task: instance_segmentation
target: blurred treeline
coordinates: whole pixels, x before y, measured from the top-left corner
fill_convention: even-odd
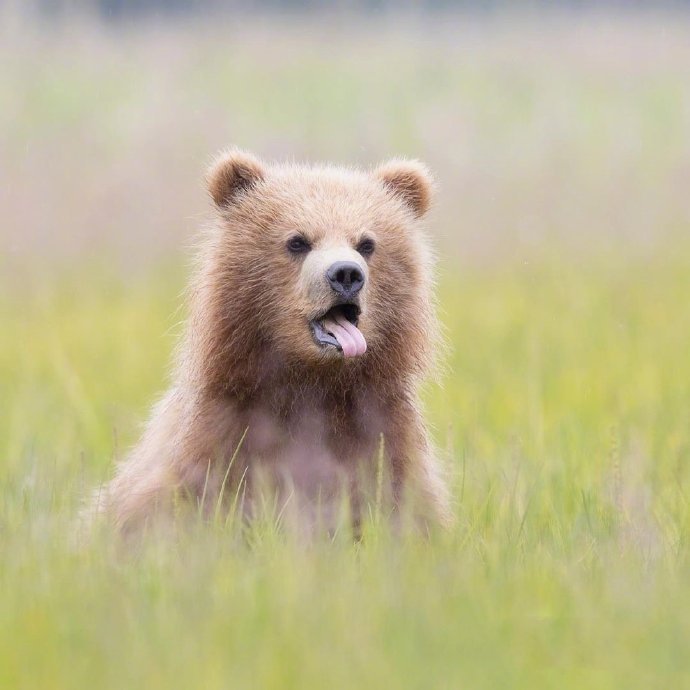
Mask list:
[[[391,13],[417,11],[427,13],[457,10],[485,13],[502,12],[509,10],[592,10],[602,8],[613,8],[617,10],[673,8],[690,8],[690,0],[28,0],[19,4],[25,12],[46,18],[55,17],[76,12],[96,15],[107,21],[127,20],[149,15],[212,15],[228,11],[267,12],[345,11],[355,13]]]

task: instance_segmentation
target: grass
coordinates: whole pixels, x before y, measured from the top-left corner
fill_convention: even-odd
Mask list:
[[[442,27],[248,22],[225,27],[148,27],[110,32],[79,24],[43,32],[3,29],[0,45],[0,403],[0,688],[535,688],[690,688],[690,508],[690,290],[687,176],[690,163],[690,57],[687,18],[648,17],[529,22],[447,20]],[[428,160],[442,183],[432,225],[441,253],[440,307],[450,349],[441,373],[424,390],[428,417],[452,479],[457,524],[429,541],[391,539],[382,525],[370,525],[364,543],[355,546],[344,536],[300,546],[266,520],[243,532],[236,524],[194,524],[171,540],[149,540],[135,553],[125,553],[106,533],[80,544],[74,521],[83,495],[112,473],[113,462],[134,442],[152,401],[162,389],[182,316],[180,295],[186,277],[178,252],[207,205],[198,181],[208,155],[233,142],[272,156],[368,162],[401,153]]]
[[[682,687],[690,683],[688,553],[690,455],[688,343],[690,322],[685,306],[690,290],[686,251],[635,264],[611,259],[582,267],[562,263],[494,268],[443,279],[442,304],[452,348],[442,386],[429,386],[426,398],[439,446],[444,449],[453,474],[457,526],[427,543],[391,540],[383,529],[374,529],[359,547],[342,538],[303,548],[265,523],[241,537],[237,528],[200,524],[173,543],[152,541],[135,556],[123,556],[106,535],[85,547],[74,545],[74,517],[80,494],[110,472],[111,462],[131,441],[151,399],[164,386],[165,366],[174,336],[181,271],[165,270],[128,284],[99,271],[88,277],[89,295],[83,296],[84,277],[55,281],[48,295],[4,294],[2,307],[8,327],[0,344],[0,396],[6,401],[0,434],[2,457],[0,531],[0,687],[404,687]]]

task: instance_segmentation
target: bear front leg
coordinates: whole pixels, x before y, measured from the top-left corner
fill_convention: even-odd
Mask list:
[[[214,503],[228,468],[225,463],[232,455],[232,440],[237,434],[235,419],[230,404],[221,399],[207,399],[186,391],[173,389],[155,406],[152,416],[140,441],[118,468],[115,476],[102,493],[99,503],[100,511],[106,513],[118,529],[125,532],[135,530],[153,519],[171,517],[178,501],[189,499],[204,502],[203,509]]]

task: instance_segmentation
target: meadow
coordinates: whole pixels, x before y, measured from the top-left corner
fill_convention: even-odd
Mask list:
[[[343,21],[316,23],[243,20],[224,27],[163,25],[103,29],[84,21],[43,31],[6,16],[0,42],[0,624],[0,688],[535,688],[690,688],[690,194],[690,24],[686,17],[652,16],[533,20],[468,19],[366,26]],[[267,521],[247,527],[219,522],[192,524],[174,540],[150,540],[129,554],[106,532],[80,542],[76,518],[82,500],[134,442],[152,401],[163,389],[183,314],[188,250],[209,212],[200,179],[212,152],[233,143],[265,155],[366,165],[399,153],[422,158],[437,172],[440,198],[428,226],[439,250],[439,307],[448,346],[438,372],[425,388],[425,406],[453,485],[455,526],[429,539],[394,538],[375,520],[357,545],[345,533],[304,546]]]

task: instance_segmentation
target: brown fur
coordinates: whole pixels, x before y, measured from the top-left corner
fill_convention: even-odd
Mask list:
[[[242,485],[245,513],[253,511],[260,476],[286,500],[290,496],[301,521],[304,515],[330,520],[323,507],[347,493],[356,522],[376,480],[378,453],[382,438],[386,468],[386,493],[395,509],[408,497],[418,517],[443,522],[448,520],[447,496],[417,403],[417,388],[430,363],[436,328],[431,291],[431,256],[418,221],[430,205],[432,185],[428,170],[415,161],[393,161],[370,173],[331,167],[266,165],[247,154],[233,150],[217,159],[207,179],[217,218],[202,244],[198,269],[191,290],[191,312],[186,333],[177,358],[172,387],[155,409],[144,435],[106,489],[102,503],[120,528],[130,528],[170,506],[175,493],[205,500],[205,505],[215,506],[222,487],[232,497]],[[329,290],[320,291],[317,258],[345,253],[366,262],[353,249],[364,235],[374,239],[377,247],[363,268],[369,273],[362,294],[360,328],[369,343],[365,356],[346,360],[335,351],[326,352],[313,341],[307,322],[328,308]],[[315,249],[309,263],[286,252],[286,240],[297,232],[307,237]]]

